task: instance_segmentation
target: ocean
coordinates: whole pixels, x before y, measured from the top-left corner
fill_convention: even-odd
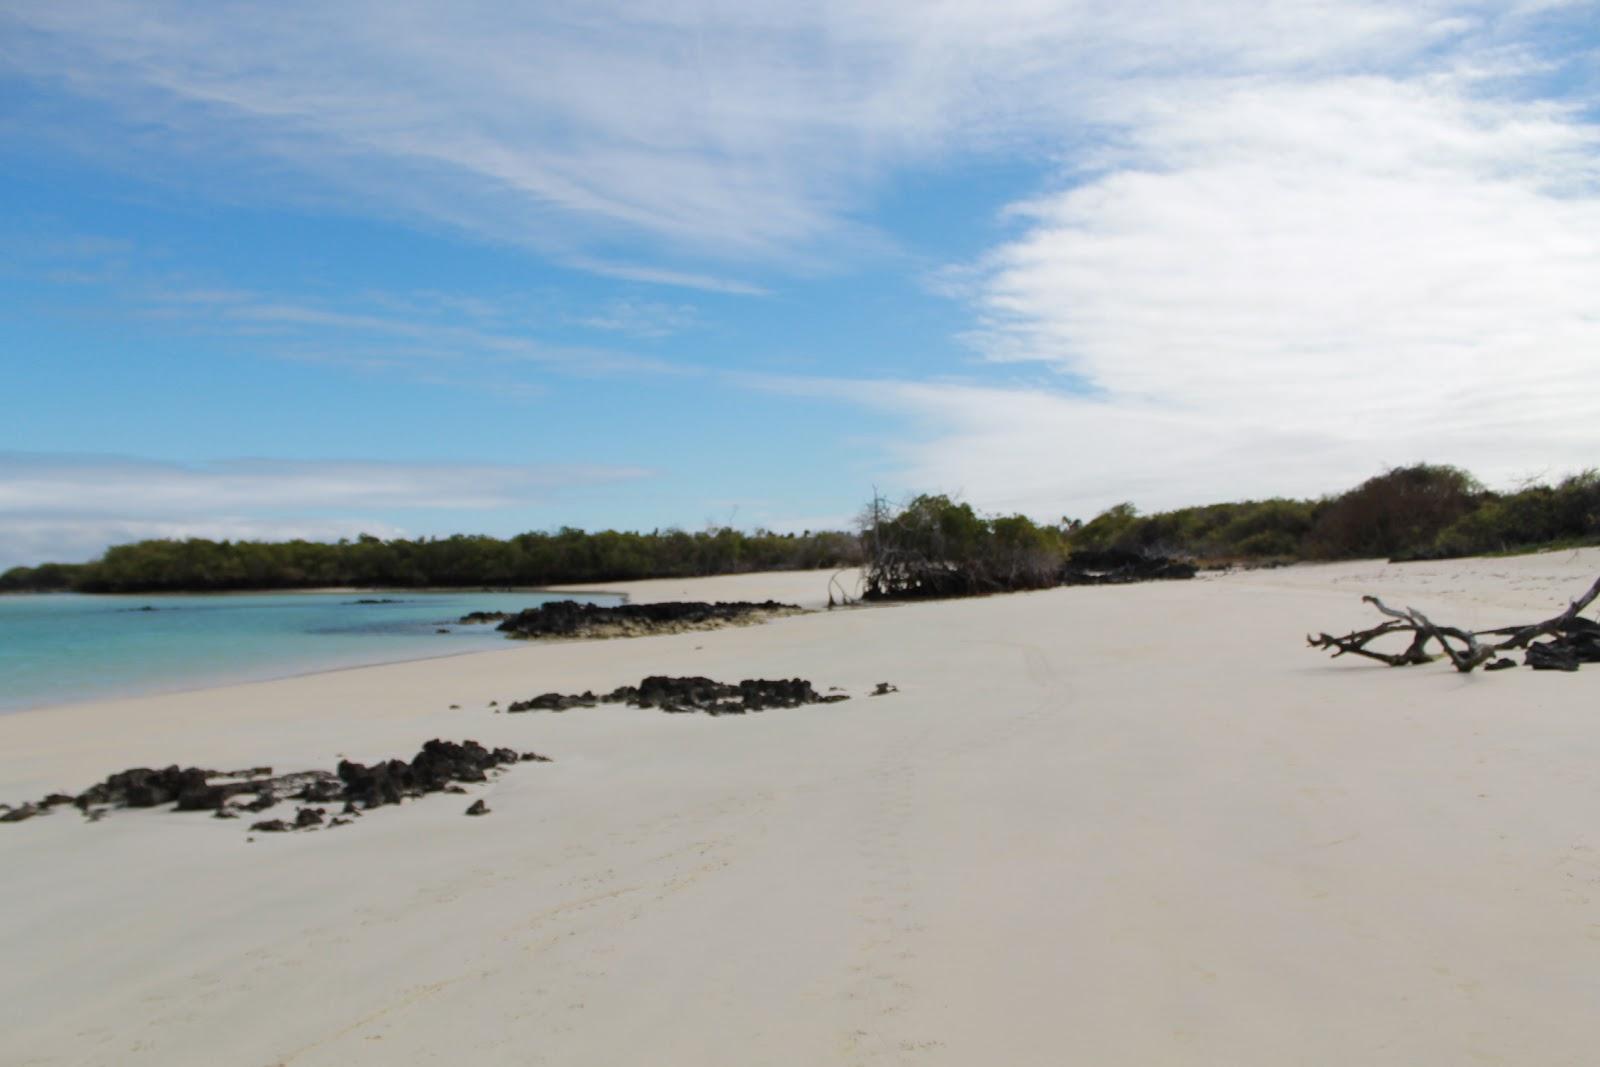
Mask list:
[[[0,711],[269,679],[333,669],[418,659],[508,647],[508,639],[489,625],[459,625],[455,620],[471,611],[513,611],[558,599],[578,599],[603,604],[621,603],[620,596],[489,592],[363,591],[359,592],[126,596],[64,594],[0,596]]]

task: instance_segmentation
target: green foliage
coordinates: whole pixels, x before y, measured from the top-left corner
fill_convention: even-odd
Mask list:
[[[1304,537],[1312,525],[1317,504],[1304,501],[1273,499],[1269,500],[1199,506],[1140,517],[1131,504],[1118,504],[1069,534],[1071,549],[1095,551],[1114,550],[1150,555],[1179,556],[1211,560],[1259,560],[1297,557]]]
[[[1453,556],[1514,551],[1546,545],[1585,544],[1600,540],[1600,472],[1589,470],[1565,478],[1555,486],[1532,485],[1505,496],[1490,495],[1479,507],[1459,518],[1439,533],[1431,547],[1433,556]]]
[[[1324,558],[1415,557],[1429,553],[1442,532],[1491,498],[1470,474],[1451,466],[1421,464],[1388,470],[1330,502],[1321,512],[1306,541],[1307,555]]]
[[[188,591],[330,587],[535,586],[769,570],[838,567],[866,563],[869,596],[959,595],[1053,585],[1068,551],[1112,550],[1213,561],[1278,561],[1375,557],[1417,559],[1526,550],[1544,546],[1600,543],[1600,471],[1586,470],[1552,485],[1534,484],[1505,495],[1487,491],[1469,474],[1455,467],[1422,464],[1389,470],[1338,496],[1317,500],[1276,499],[1207,505],[1142,516],[1131,503],[1118,504],[1085,523],[1040,526],[1023,516],[987,517],[942,495],[921,495],[897,511],[876,499],[863,522],[864,534],[824,532],[782,535],[722,528],[690,533],[681,530],[526,533],[504,540],[483,536],[384,540],[368,535],[335,544],[301,541],[276,543],[155,540],[114,547],[95,563],[17,567],[0,574],[0,592],[72,590],[94,592]]]
[[[953,596],[1045,587],[1056,584],[1065,556],[1065,546],[1060,531],[1037,525],[1023,515],[985,517],[943,495],[921,495],[895,512],[879,499],[869,508],[863,539],[867,547],[865,586],[868,599]]]
[[[1384,557],[1398,559],[1434,558],[1522,550],[1545,546],[1600,542],[1600,472],[1592,470],[1569,476],[1556,485],[1531,485],[1508,495],[1486,491],[1470,473],[1451,466],[1421,464],[1389,470],[1340,495],[1315,501],[1280,499],[1209,505],[1143,516],[1130,504],[1118,504],[1083,525],[1064,531],[1073,550],[1117,550],[1215,561],[1280,561]]]
[[[156,592],[310,588],[340,586],[409,588],[422,587],[533,586],[771,570],[849,566],[861,562],[861,546],[855,535],[832,532],[781,535],[765,531],[746,533],[726,527],[692,534],[677,530],[644,533],[605,531],[593,534],[565,527],[555,533],[529,532],[504,540],[478,535],[457,535],[446,538],[384,540],[368,535],[335,544],[299,540],[275,543],[246,541],[154,540],[112,547],[96,562],[78,565],[47,564],[15,568],[0,575],[0,591]]]
[[[56,592],[73,589],[75,578],[83,565],[46,563],[35,567],[18,566],[0,573],[0,592],[27,591]]]

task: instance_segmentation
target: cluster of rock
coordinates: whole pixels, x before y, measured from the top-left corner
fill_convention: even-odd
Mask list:
[[[475,612],[461,617],[462,624],[498,622],[497,630],[517,639],[622,637],[701,630],[758,622],[771,617],[800,613],[801,608],[769,600],[764,602],[669,602],[603,606],[567,600],[551,602],[515,613]]]
[[[849,699],[848,695],[841,693],[818,694],[810,682],[803,679],[751,679],[732,684],[701,677],[649,676],[635,686],[622,686],[603,696],[588,692],[576,695],[549,693],[509,704],[505,710],[512,713],[538,710],[561,711],[579,707],[593,707],[603,703],[624,703],[634,707],[655,708],[671,713],[703,712],[711,715],[742,714],[776,708],[792,708],[810,704],[833,703]]]
[[[1061,584],[1070,586],[1081,585],[1124,584],[1154,580],[1180,580],[1193,578],[1198,570],[1194,564],[1165,557],[1115,549],[1094,551],[1074,551],[1063,568],[1060,579]]]
[[[0,821],[17,822],[68,804],[75,807],[93,821],[114,808],[151,808],[173,803],[179,811],[211,811],[219,818],[237,818],[240,811],[261,813],[285,800],[308,804],[343,803],[343,818],[336,818],[328,825],[341,825],[362,811],[435,792],[466,792],[459,783],[481,783],[505,766],[526,761],[549,761],[547,756],[505,748],[488,749],[473,740],[458,743],[435,739],[427,742],[411,761],[394,759],[371,765],[341,760],[336,772],[317,770],[273,776],[271,767],[229,772],[171,766],[164,769],[132,768],[112,775],[78,795],[52,794],[42,801],[10,808],[0,815]],[[324,824],[325,808],[301,807],[293,821],[274,819],[253,824],[251,829],[268,832],[315,828]]]

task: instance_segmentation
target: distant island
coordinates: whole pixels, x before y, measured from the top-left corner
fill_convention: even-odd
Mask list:
[[[898,506],[877,498],[865,511],[860,532],[829,531],[789,534],[721,528],[692,533],[680,530],[525,533],[504,539],[475,535],[385,540],[367,535],[335,543],[184,540],[151,540],[112,547],[98,561],[15,567],[0,575],[0,592],[192,592],[350,587],[365,588],[525,587],[764,571],[864,567],[867,595],[883,598],[962,595],[1051,586],[1074,579],[1182,576],[1139,569],[1132,560],[1180,560],[1204,566],[1268,564],[1381,557],[1399,560],[1432,559],[1600,543],[1600,472],[1591,470],[1505,494],[1488,490],[1470,474],[1450,465],[1420,464],[1390,469],[1335,497],[1221,503],[1143,515],[1131,504],[1118,504],[1086,522],[1067,518],[1052,526],[1021,516],[986,516],[943,495],[924,495]]]

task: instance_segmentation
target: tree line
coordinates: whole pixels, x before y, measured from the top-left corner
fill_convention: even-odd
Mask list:
[[[866,592],[877,597],[946,596],[1046,587],[1058,583],[1072,558],[1113,553],[1217,563],[1258,563],[1381,557],[1414,560],[1600,543],[1600,471],[1584,471],[1551,484],[1536,483],[1505,493],[1488,490],[1469,473],[1452,466],[1421,464],[1390,469],[1341,494],[1314,499],[1272,499],[1190,507],[1146,515],[1124,502],[1090,519],[1040,523],[1021,515],[985,515],[944,495],[920,495],[898,506],[876,497],[853,532],[829,531],[785,534],[724,528],[701,531],[523,533],[505,540],[484,536],[383,540],[369,535],[336,543],[184,540],[154,540],[113,547],[93,563],[16,567],[0,575],[0,591],[124,592],[262,590],[347,586],[396,588],[530,586],[865,565]]]
[[[1600,543],[1600,472],[1589,469],[1551,484],[1533,483],[1507,493],[1488,490],[1469,473],[1453,466],[1418,464],[1388,470],[1343,493],[1314,500],[1279,499],[1210,505],[1142,515],[1130,504],[1117,505],[1084,524],[1068,524],[1073,548],[1107,548],[1215,562],[1311,561],[1382,557],[1398,561],[1460,557]]]
[[[286,542],[187,540],[150,540],[112,547],[98,560],[81,564],[45,563],[35,567],[17,567],[0,574],[0,591],[155,592],[298,589],[341,586],[397,588],[534,586],[776,570],[850,566],[860,562],[860,541],[854,534],[809,531],[799,535],[723,528],[692,533],[676,530],[641,533],[564,528],[554,533],[528,532],[505,539],[474,535],[386,540],[368,535],[332,543],[298,540]]]

